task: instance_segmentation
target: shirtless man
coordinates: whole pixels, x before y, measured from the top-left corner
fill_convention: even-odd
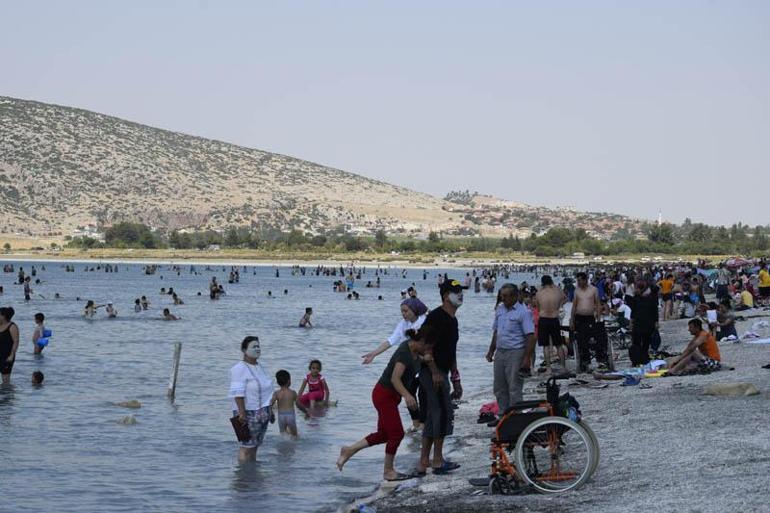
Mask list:
[[[538,330],[538,344],[542,347],[544,355],[544,365],[549,368],[551,364],[551,348],[556,347],[561,367],[566,370],[566,348],[561,333],[559,317],[559,310],[566,300],[563,292],[554,285],[552,278],[547,274],[541,277],[541,289],[536,293],[535,304],[539,311]]]
[[[580,272],[576,274],[577,282],[571,315],[570,329],[576,333],[580,362],[578,366],[578,372],[584,372],[590,363],[591,359],[589,340],[593,337],[596,343],[596,359],[600,364],[607,365],[607,348],[601,341],[600,326],[598,322],[601,316],[601,305],[597,288],[589,284],[586,273]]]

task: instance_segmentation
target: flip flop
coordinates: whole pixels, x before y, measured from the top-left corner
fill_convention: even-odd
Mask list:
[[[454,462],[449,461],[445,460],[442,466],[437,468],[432,466],[432,473],[437,475],[441,475],[446,474],[461,467],[460,465]]]
[[[410,476],[416,478],[422,478],[426,476],[427,475],[427,471],[420,471],[416,469],[415,469],[411,471]]]
[[[392,482],[399,481],[403,481],[416,477],[409,474],[397,473],[397,475],[395,478],[385,479],[385,481]]]

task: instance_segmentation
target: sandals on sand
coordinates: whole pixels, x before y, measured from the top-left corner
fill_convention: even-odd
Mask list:
[[[385,481],[391,482],[400,481],[404,481],[416,477],[418,477],[413,474],[396,473],[398,475],[394,478],[386,478]]]
[[[441,467],[432,467],[432,473],[437,475],[441,475],[446,474],[461,467],[458,463],[445,460]]]

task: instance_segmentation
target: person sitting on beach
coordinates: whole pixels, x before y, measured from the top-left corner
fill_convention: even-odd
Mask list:
[[[717,314],[717,332],[716,336],[717,340],[721,340],[727,337],[734,336],[737,340],[738,336],[735,325],[735,316],[730,310],[730,301],[728,298],[724,298],[720,303]]]
[[[312,360],[309,365],[309,372],[303,380],[298,394],[300,395],[299,402],[306,407],[315,407],[319,401],[323,406],[328,406],[330,394],[329,387],[324,378],[320,373],[322,369],[322,364],[320,360]],[[303,394],[306,387],[308,388],[308,392]]]
[[[274,392],[271,402],[273,409],[277,409],[277,418],[280,433],[287,433],[297,439],[298,433],[296,422],[295,404],[307,416],[309,411],[303,404],[298,401],[298,396],[297,392],[291,389],[291,377],[289,372],[285,370],[279,370],[276,374],[276,381],[280,389]]]
[[[703,329],[703,323],[699,318],[689,320],[688,329],[693,338],[689,343],[681,355],[674,357],[668,360],[667,365],[669,369],[668,375],[679,375],[691,373],[700,369],[708,371],[717,370],[721,369],[721,355],[716,341],[709,331]]]
[[[313,311],[311,307],[307,307],[303,316],[300,320],[299,323],[299,327],[301,327],[312,328],[313,326],[312,322],[310,320],[311,314],[312,316]]]
[[[418,332],[410,329],[407,334],[410,340],[402,343],[394,353],[372,392],[372,401],[378,414],[377,431],[349,446],[342,446],[337,462],[337,468],[341,471],[348,460],[359,451],[367,447],[384,443],[386,444],[383,476],[386,481],[400,481],[418,476],[396,472],[394,464],[396,452],[404,436],[404,431],[398,409],[402,396],[410,410],[417,408],[417,401],[409,391],[419,369],[419,357],[429,351],[435,341],[436,333],[432,327],[423,326]]]
[[[179,320],[182,318],[172,314],[171,314],[169,309],[165,308],[163,311],[162,320],[168,321],[172,321]]]
[[[749,290],[743,286],[741,282],[737,282],[736,285],[737,306],[735,308],[736,311],[741,311],[750,309],[754,308],[754,300],[753,296]]]

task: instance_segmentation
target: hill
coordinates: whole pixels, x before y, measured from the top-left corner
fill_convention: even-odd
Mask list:
[[[184,230],[222,230],[231,226],[247,226],[262,230],[299,230],[314,233],[338,229],[354,233],[373,233],[381,228],[389,234],[425,236],[430,230],[452,235],[523,235],[560,225],[582,228],[603,238],[626,226],[635,233],[641,223],[619,216],[578,214],[572,211],[527,206],[477,195],[467,204],[457,203],[296,158],[150,127],[86,110],[0,96],[0,211],[5,221],[2,232],[26,235],[69,235],[78,227],[93,226],[103,227],[121,221],[139,221],[154,228]]]

